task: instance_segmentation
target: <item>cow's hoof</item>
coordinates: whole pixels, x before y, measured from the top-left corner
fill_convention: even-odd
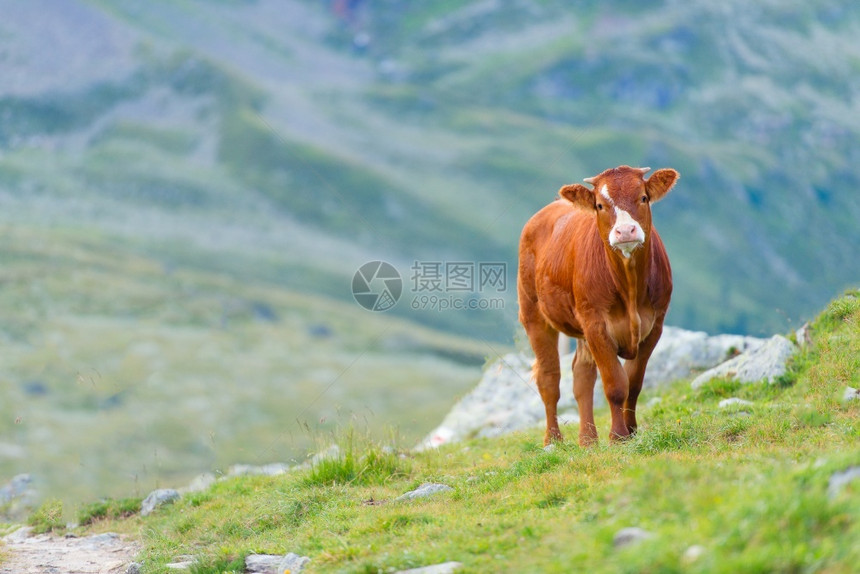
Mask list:
[[[593,447],[597,445],[599,441],[597,436],[580,436],[579,441],[579,445],[584,448],[588,448]]]
[[[563,437],[559,431],[551,432],[547,431],[545,435],[544,442],[544,446],[547,446],[551,444],[563,442]]]
[[[610,431],[609,438],[611,442],[623,442],[631,439],[633,435],[625,430],[626,434],[621,434]]]

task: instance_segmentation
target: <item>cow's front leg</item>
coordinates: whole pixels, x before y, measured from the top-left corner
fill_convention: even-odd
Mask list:
[[[609,337],[602,322],[596,327],[586,334],[589,348],[600,373],[606,398],[610,409],[611,421],[610,440],[619,440],[627,438],[630,434],[624,419],[624,409],[628,394],[628,377],[617,357],[618,348]]]
[[[662,321],[658,321],[654,326],[648,336],[640,345],[636,359],[626,361],[624,367],[629,383],[628,395],[624,407],[624,419],[626,427],[631,434],[636,432],[638,426],[636,419],[636,409],[638,397],[642,389],[647,363],[662,333]]]

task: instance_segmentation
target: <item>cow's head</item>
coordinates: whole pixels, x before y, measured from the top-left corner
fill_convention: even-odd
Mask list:
[[[661,169],[653,173],[647,180],[643,177],[651,168],[632,168],[628,166],[621,166],[616,168],[607,170],[596,176],[584,179],[586,183],[593,185],[593,190],[579,184],[566,185],[560,189],[559,195],[578,206],[594,211],[600,235],[604,242],[627,258],[650,237],[651,227],[651,204],[663,198],[671,189],[680,176],[674,169]]]

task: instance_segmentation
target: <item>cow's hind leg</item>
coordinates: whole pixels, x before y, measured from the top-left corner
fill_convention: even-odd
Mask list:
[[[579,442],[581,446],[591,446],[597,442],[598,436],[593,414],[593,405],[594,389],[597,373],[597,367],[584,339],[578,339],[573,362],[573,389],[579,412],[580,419]]]
[[[550,326],[545,324],[537,325],[532,324],[526,326],[526,331],[535,354],[536,360],[534,367],[534,374],[539,392],[545,407],[546,419],[546,431],[544,441],[545,445],[562,440],[562,435],[558,427],[557,412],[557,406],[560,396],[560,369],[558,349],[558,332]]]

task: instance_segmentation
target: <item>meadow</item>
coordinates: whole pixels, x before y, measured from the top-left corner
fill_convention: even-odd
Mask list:
[[[464,564],[460,571],[599,572],[852,572],[860,556],[860,507],[857,481],[831,489],[832,475],[860,464],[860,401],[843,401],[845,386],[860,387],[860,290],[834,300],[812,324],[813,343],[795,357],[788,372],[774,383],[742,384],[720,379],[694,391],[686,380],[645,395],[640,432],[628,442],[585,449],[569,442],[542,449],[540,429],[415,452],[392,440],[373,440],[355,426],[339,433],[339,455],[276,477],[244,477],[222,480],[207,490],[190,494],[144,518],[134,514],[134,501],[112,501],[79,509],[84,532],[119,531],[139,536],[144,546],[141,557],[145,572],[158,572],[179,556],[196,556],[195,572],[242,572],[246,554],[294,552],[311,557],[311,572],[386,572],[455,560]],[[454,490],[425,499],[398,501],[396,497],[425,482],[445,483]],[[626,527],[642,528],[652,536],[641,543],[620,546],[612,542],[617,532]],[[728,397],[742,398],[752,404],[720,408],[717,403]],[[600,429],[608,428],[608,412],[596,418]]]

